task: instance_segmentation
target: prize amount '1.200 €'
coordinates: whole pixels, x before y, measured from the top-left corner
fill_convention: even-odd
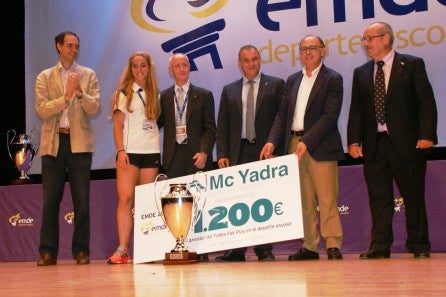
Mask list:
[[[211,217],[210,222],[208,227],[203,227],[203,217],[201,214],[194,226],[194,232],[197,233],[228,228],[228,224],[238,227],[242,226],[248,222],[251,219],[258,223],[262,223],[268,221],[274,214],[279,215],[283,215],[282,205],[284,204],[280,201],[273,205],[271,201],[265,198],[262,198],[257,200],[250,206],[245,203],[241,202],[233,204],[229,209],[223,206],[218,206],[208,210],[208,213]]]

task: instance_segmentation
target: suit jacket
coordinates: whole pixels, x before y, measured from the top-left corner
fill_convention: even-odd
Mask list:
[[[225,86],[222,91],[217,123],[217,160],[224,157],[229,158],[231,166],[237,164],[241,140],[243,115],[242,104],[242,96],[243,80],[242,78]],[[268,135],[281,104],[284,88],[284,79],[266,75],[262,72],[256,102],[255,121],[256,145],[260,156],[260,152],[267,139]]]
[[[422,157],[426,152],[415,149],[418,139],[432,140],[436,143],[437,110],[433,92],[426,73],[424,61],[420,58],[395,52],[385,103],[385,117],[390,139],[399,154],[404,158]],[[362,144],[364,158],[366,162],[374,159],[377,130],[377,125],[374,106],[374,61],[369,61],[354,70],[352,86],[352,95],[347,132],[348,144]]]
[[[213,162],[212,153],[216,137],[216,130],[214,100],[213,95],[211,91],[190,84],[187,96],[188,99],[186,111],[186,126],[188,141],[188,145],[193,146],[193,151],[206,153],[208,157],[205,169],[213,169]],[[158,124],[160,128],[164,127],[163,152],[163,167],[168,168],[171,162],[175,150],[176,142],[175,105],[174,101],[175,91],[174,86],[172,86],[161,92],[160,105],[161,103],[161,114],[158,120]]]
[[[344,153],[341,139],[337,124],[342,105],[343,95],[343,79],[341,75],[323,64],[320,69],[310,93],[304,117],[304,134],[300,139],[306,144],[308,153],[317,161],[332,161],[344,159]],[[289,76],[286,83],[286,91],[285,98],[269,135],[268,141],[273,143],[277,147],[282,136],[285,140],[285,145],[284,149],[286,152],[289,141],[291,129],[295,110],[298,91],[303,77],[303,72],[300,71]]]
[[[49,155],[56,157],[59,146],[59,136],[58,131],[60,118],[66,106],[64,95],[65,95],[62,80],[59,71],[59,63],[53,67],[44,70],[36,77],[35,90],[35,108],[38,115],[43,120],[41,132],[40,152],[40,156]],[[80,85],[83,91],[83,95],[82,99],[77,99],[75,95],[68,109],[68,117],[70,125],[70,137],[71,149],[73,153],[90,152],[94,152],[94,144],[91,124],[90,119],[100,111],[100,87],[95,72],[91,69],[75,63],[75,72],[80,76]]]

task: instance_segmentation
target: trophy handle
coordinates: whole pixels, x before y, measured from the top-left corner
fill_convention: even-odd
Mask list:
[[[161,198],[159,198],[159,195],[157,189],[157,184],[159,180],[163,181],[168,179],[168,176],[164,174],[161,173],[156,176],[154,183],[154,194],[155,204],[159,214],[161,214],[161,217],[165,224],[167,225],[167,223],[164,217],[161,206],[160,207],[161,202]],[[168,185],[168,183],[166,183],[163,188],[159,193],[163,193],[166,188]]]
[[[32,155],[32,159],[30,162],[29,168],[31,168],[35,160],[39,150],[40,146],[40,131],[38,127],[37,126],[35,127],[30,132],[30,136],[32,139],[31,144],[32,152],[31,150]]]
[[[13,129],[11,129],[7,131],[7,140],[6,144],[7,144],[8,153],[12,161],[14,162],[14,158],[13,160],[10,150],[10,143],[11,145],[16,135],[16,131]],[[13,135],[11,139],[10,136],[11,133],[15,134]]]
[[[31,143],[35,153],[36,154],[38,153],[40,146],[40,131],[38,127],[37,126],[35,127],[30,132],[30,136],[32,139]]]
[[[192,187],[197,191],[198,195],[194,195],[193,213],[192,220],[191,228],[195,227],[194,226],[198,221],[202,215],[202,212],[204,208],[206,203],[207,197],[206,195],[208,186],[207,179],[207,175],[202,171],[198,171],[194,174],[192,182],[190,183],[190,187]],[[199,174],[204,174],[204,185],[197,179],[197,175],[201,175]],[[202,203],[199,202],[202,200]]]

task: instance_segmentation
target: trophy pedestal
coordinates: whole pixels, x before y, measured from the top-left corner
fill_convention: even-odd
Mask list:
[[[23,177],[21,176],[20,178],[12,180],[11,183],[12,185],[16,185],[29,184],[33,183],[33,180],[26,175]]]
[[[197,253],[193,252],[167,252],[169,253],[165,253],[165,259],[163,262],[164,265],[170,265],[187,264],[191,264],[198,263],[198,258]]]
[[[162,218],[170,231],[176,240],[176,244],[174,248],[165,253],[164,265],[194,264],[199,262],[197,253],[188,251],[186,240],[191,225],[196,224],[197,212],[197,202],[198,198],[193,196],[187,187],[187,183],[177,183],[173,184],[169,184],[170,191],[164,197],[157,199],[158,195],[155,193],[155,202],[159,212],[162,214]],[[158,175],[154,182],[157,183]],[[156,184],[154,188],[156,189]]]
[[[11,181],[11,185],[20,185],[29,184],[33,183],[33,181],[29,179],[15,179]]]

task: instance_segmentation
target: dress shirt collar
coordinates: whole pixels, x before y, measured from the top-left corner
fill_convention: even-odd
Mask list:
[[[259,73],[252,79],[251,80],[255,82],[258,86],[260,83],[261,73],[259,70]],[[244,75],[243,77],[243,83],[244,85],[248,83],[249,81]]]
[[[143,91],[145,90],[141,87],[135,82],[133,82],[132,89],[134,93],[137,93],[139,89],[142,89]]]
[[[393,49],[385,56],[381,60],[385,63],[384,66],[391,64],[393,60],[395,53],[395,52]],[[374,61],[376,66],[376,62],[378,61]]]
[[[190,86],[190,81],[188,80],[185,84],[180,87],[182,87],[184,93],[187,94],[188,90]],[[174,87],[175,89],[176,94],[178,94],[178,89],[180,86],[179,86],[175,83]]]
[[[312,71],[311,76],[312,77],[317,77],[318,74],[321,68],[322,64],[322,62]],[[307,71],[305,65],[302,70],[303,73],[305,77],[309,77],[307,75]]]
[[[77,66],[76,62],[72,62],[74,63],[68,68],[70,69],[65,70],[61,62],[59,60],[58,63],[57,67],[60,73],[63,73],[64,71],[69,72],[74,72]]]

